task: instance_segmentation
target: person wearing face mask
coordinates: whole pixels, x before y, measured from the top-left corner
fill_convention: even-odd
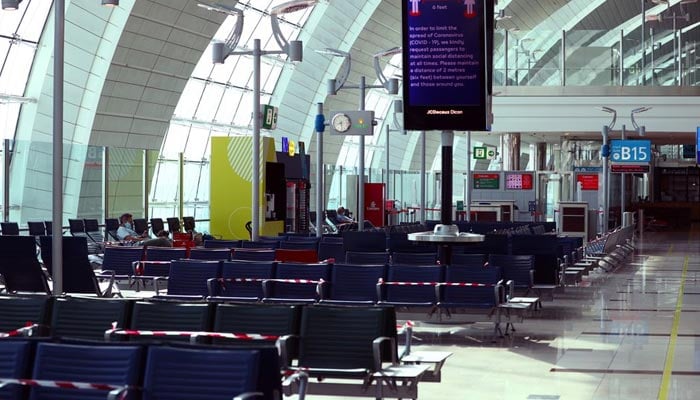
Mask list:
[[[160,236],[154,239],[149,239],[147,231],[140,234],[133,229],[133,216],[129,213],[125,213],[120,218],[120,225],[117,231],[117,236],[124,244],[135,245],[165,247],[173,247],[171,242],[167,237]]]

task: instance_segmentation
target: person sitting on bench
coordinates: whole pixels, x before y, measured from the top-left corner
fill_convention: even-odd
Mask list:
[[[120,218],[120,225],[117,231],[117,238],[123,243],[129,245],[151,246],[160,247],[172,247],[172,243],[167,236],[163,237],[159,232],[159,237],[150,240],[147,231],[140,234],[133,230],[133,216],[129,213],[125,213]]]

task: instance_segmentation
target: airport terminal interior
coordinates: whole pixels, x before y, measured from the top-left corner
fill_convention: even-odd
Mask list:
[[[696,399],[700,390],[699,262],[700,250],[700,0],[1,0],[0,23],[0,399],[65,398],[65,390],[81,390],[86,398],[230,399],[250,392],[263,399],[374,398],[560,400],[583,399]]]

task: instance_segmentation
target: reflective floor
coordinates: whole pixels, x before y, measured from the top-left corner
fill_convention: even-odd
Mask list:
[[[554,301],[544,302],[544,307],[522,323],[516,324],[517,331],[503,338],[494,339],[492,323],[459,324],[453,323],[433,324],[417,323],[413,350],[449,351],[453,353],[443,368],[441,383],[420,383],[418,390],[419,399],[428,400],[474,399],[483,400],[634,400],[656,399],[693,400],[700,399],[700,226],[690,232],[674,233],[648,233],[636,242],[638,252],[627,264],[610,273],[592,273],[579,287],[569,287],[556,293]],[[310,399],[330,397],[306,396]]]
[[[454,352],[444,367],[442,383],[420,383],[419,399],[511,399],[515,400],[696,399],[700,398],[700,234],[695,228],[693,232],[673,233],[647,233],[642,240],[637,241],[638,252],[626,265],[611,273],[593,273],[578,287],[569,287],[557,293],[554,301],[544,303],[543,309],[516,326],[517,331],[503,339],[492,340],[492,326],[486,323],[463,325],[419,326],[417,336],[422,340],[415,350],[437,350]]]

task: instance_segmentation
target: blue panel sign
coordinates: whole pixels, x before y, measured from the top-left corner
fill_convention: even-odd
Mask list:
[[[700,164],[700,127],[697,127],[696,142],[696,152],[697,154],[696,159],[696,163],[699,164]]]
[[[488,29],[488,21],[493,19],[493,0],[403,0],[403,61],[404,128],[408,130],[487,130],[487,94],[490,86],[488,82],[491,78],[488,72],[491,62]]]
[[[610,157],[612,162],[627,163],[646,163],[651,161],[651,144],[650,140],[612,140]]]

